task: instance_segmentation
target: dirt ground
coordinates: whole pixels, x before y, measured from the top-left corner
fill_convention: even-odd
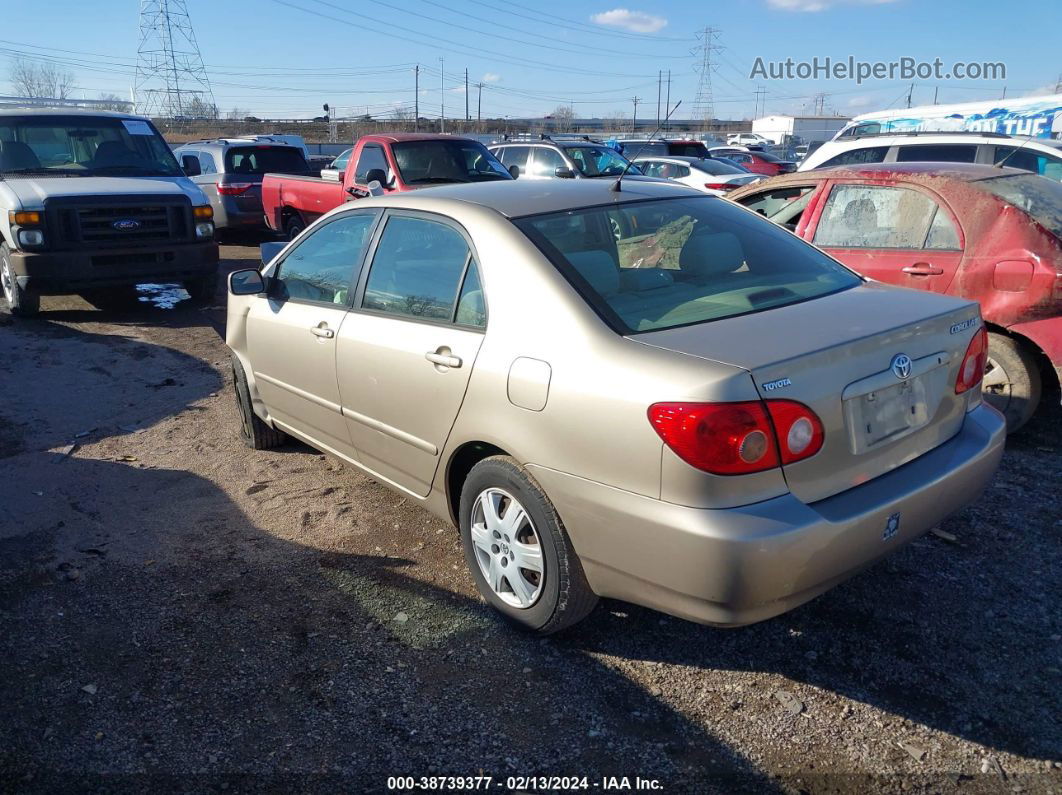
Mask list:
[[[573,631],[541,641],[501,625],[475,593],[453,529],[366,477],[299,444],[259,453],[241,446],[223,331],[225,306],[160,308],[168,293],[148,290],[139,304],[101,310],[78,297],[45,299],[39,319],[0,318],[0,791],[386,791],[390,775],[492,775],[495,791],[506,791],[507,777],[546,775],[586,776],[588,790],[604,790],[609,775],[655,779],[663,792],[1062,792],[1062,415],[1055,392],[1030,426],[1011,439],[1000,474],[980,501],[883,563],[788,615],[751,627],[722,632],[608,600]],[[226,267],[237,267],[257,256],[251,247],[225,247]]]

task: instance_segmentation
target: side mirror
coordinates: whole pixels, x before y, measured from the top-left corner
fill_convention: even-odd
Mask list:
[[[281,241],[271,241],[260,244],[260,255],[263,268],[269,265],[283,249],[287,244]]]
[[[388,181],[386,172],[382,169],[378,168],[374,168],[369,170],[366,175],[364,184],[369,185],[373,182],[377,182],[382,186],[386,185]]]
[[[520,174],[520,170],[519,166],[514,164],[508,167],[509,172],[514,179],[518,179]]]
[[[261,294],[266,291],[266,284],[261,272],[255,269],[245,269],[232,272],[229,276],[229,292],[233,295],[250,295]]]
[[[574,178],[575,174],[571,169],[564,167],[558,167],[555,171],[555,177],[567,179]]]
[[[195,156],[189,155],[182,155],[182,170],[184,171],[185,175],[191,177],[201,175],[202,171],[198,160]]]

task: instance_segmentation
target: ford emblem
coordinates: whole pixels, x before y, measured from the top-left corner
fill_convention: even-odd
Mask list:
[[[912,361],[908,355],[901,353],[893,357],[891,364],[891,368],[893,372],[898,379],[905,380],[910,376],[912,369]]]
[[[141,227],[141,223],[134,219],[118,219],[111,224],[113,228],[120,231],[133,231],[138,229]]]

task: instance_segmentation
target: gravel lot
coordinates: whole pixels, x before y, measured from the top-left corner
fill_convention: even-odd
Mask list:
[[[0,584],[0,790],[383,791],[390,775],[587,775],[591,791],[607,775],[656,779],[666,792],[1062,792],[1062,417],[1056,392],[1030,426],[1011,439],[1001,472],[981,501],[873,569],[786,616],[736,631],[705,628],[617,602],[604,602],[586,622],[564,635],[540,641],[502,626],[479,599],[466,573],[455,530],[361,474],[297,444],[271,452],[249,452],[238,440],[220,305],[160,307],[150,303],[101,310],[77,297],[45,299],[39,320],[0,317]],[[227,268],[256,258],[251,247],[224,247]]]

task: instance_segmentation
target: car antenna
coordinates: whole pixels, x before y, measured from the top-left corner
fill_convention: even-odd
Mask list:
[[[681,104],[682,100],[679,100],[649,137],[639,148],[633,157],[629,158],[627,165],[617,179],[610,188],[610,192],[620,192],[622,179],[633,165],[635,159],[645,147],[649,145],[664,125]]]
[[[1008,154],[998,162],[994,164],[994,167],[1002,168],[1011,157],[1019,151],[1032,140],[1032,136],[1028,136],[1022,144],[1017,147],[1012,149],[1010,153]]]

